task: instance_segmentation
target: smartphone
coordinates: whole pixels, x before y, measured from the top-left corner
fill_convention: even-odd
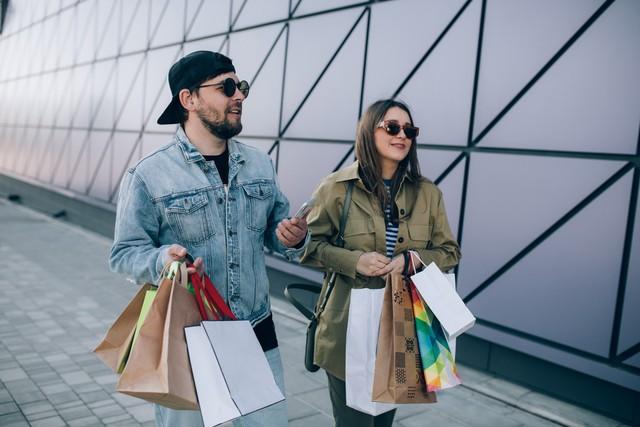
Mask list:
[[[294,216],[296,218],[305,218],[309,213],[313,207],[315,203],[315,199],[312,198],[310,199],[304,203],[302,205],[299,209]]]

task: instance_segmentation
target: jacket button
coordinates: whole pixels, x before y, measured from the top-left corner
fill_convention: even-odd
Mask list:
[[[403,237],[399,237],[398,240],[399,243],[403,243],[404,242],[404,238]]]
[[[403,215],[405,214],[405,210],[404,209],[400,209],[400,214]]]

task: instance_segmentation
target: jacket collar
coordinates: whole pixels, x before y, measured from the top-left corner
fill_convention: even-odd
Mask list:
[[[358,161],[356,161],[345,168],[341,169],[340,171],[336,172],[336,182],[341,182],[353,180],[358,180],[364,189],[364,184],[361,179],[359,175],[358,170],[359,165]],[[402,180],[406,179],[410,181],[414,180],[405,172]]]
[[[179,126],[175,136],[176,142],[181,151],[186,162],[189,163],[203,162],[205,159],[195,146],[189,140],[182,126]],[[227,142],[229,153],[230,163],[244,163],[244,156],[237,142],[230,138]]]

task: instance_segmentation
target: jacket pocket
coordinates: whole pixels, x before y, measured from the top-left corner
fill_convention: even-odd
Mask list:
[[[413,244],[412,246],[416,248],[427,248],[428,243],[431,239],[431,225],[425,224],[410,224],[408,227],[408,233],[411,240]]]
[[[361,250],[367,252],[375,250],[375,233],[373,220],[369,218],[365,219],[348,219],[345,228],[344,239],[345,237],[345,248],[355,250]]]
[[[178,240],[195,244],[201,243],[205,241],[215,234],[214,221],[214,214],[211,210],[206,192],[192,194],[183,194],[172,197],[165,202],[165,213],[169,224],[175,233]]]
[[[267,224],[268,218],[271,208],[273,197],[273,185],[266,182],[247,184],[242,187],[245,195],[245,222],[248,229],[258,232],[264,232]]]

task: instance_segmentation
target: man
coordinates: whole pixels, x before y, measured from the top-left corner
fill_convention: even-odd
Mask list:
[[[222,54],[206,51],[198,51],[185,56],[171,67],[168,77],[173,99],[158,120],[159,125],[181,123],[171,143],[142,159],[125,173],[120,189],[114,239],[110,260],[112,270],[132,275],[140,282],[156,282],[163,267],[168,260],[184,260],[188,252],[195,260],[190,271],[206,271],[238,319],[250,320],[279,386],[284,394],[283,371],[270,308],[264,253],[265,246],[292,259],[302,253],[308,240],[306,220],[296,218],[288,220],[289,203],[278,187],[276,176],[270,157],[260,151],[231,139],[242,130],[241,119],[243,104],[250,88],[246,81],[239,81],[231,60]],[[285,401],[237,420],[236,425],[288,425]],[[156,423],[161,426],[194,426],[203,425],[198,411],[178,411],[156,405]]]

